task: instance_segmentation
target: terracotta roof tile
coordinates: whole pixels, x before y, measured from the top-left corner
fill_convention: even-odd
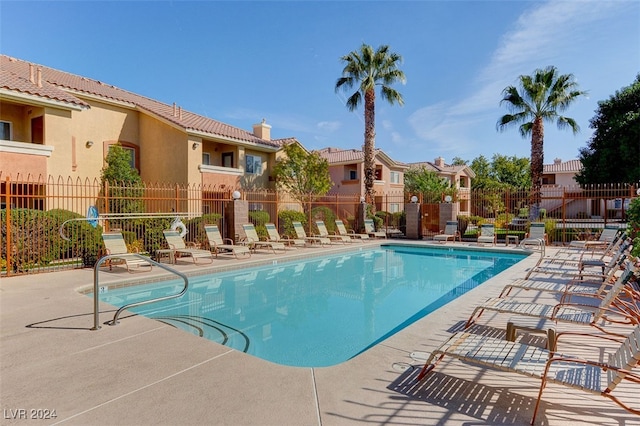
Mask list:
[[[179,113],[177,108],[140,95],[135,94],[108,84],[99,81],[57,70],[40,65],[34,65],[36,69],[40,69],[42,74],[42,88],[30,82],[30,63],[4,55],[0,55],[0,86],[6,89],[35,95],[87,107],[89,105],[76,96],[87,94],[110,100],[127,103],[134,107],[150,112],[189,131],[195,131],[205,133],[215,137],[220,137],[243,142],[248,142],[271,147],[279,147],[279,142],[260,139],[252,133],[212,119],[184,110]]]
[[[577,160],[571,160],[564,162],[558,160],[551,164],[545,164],[543,167],[543,173],[555,173],[562,172],[571,173],[580,171],[583,167],[581,161],[576,159]]]

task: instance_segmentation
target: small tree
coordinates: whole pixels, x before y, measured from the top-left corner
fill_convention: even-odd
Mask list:
[[[419,193],[423,194],[425,202],[439,202],[442,194],[451,195],[455,195],[456,191],[448,180],[439,176],[436,172],[429,170],[424,166],[410,167],[404,174],[405,191],[411,193]]]
[[[319,154],[315,152],[309,153],[296,143],[291,143],[283,147],[285,157],[279,159],[274,167],[273,174],[275,178],[277,187],[290,193],[293,198],[302,204],[304,211],[308,212],[311,200],[314,195],[323,195],[327,193],[333,184],[330,178],[328,168],[328,163],[326,159],[321,158]]]
[[[111,146],[105,160],[107,165],[102,171],[101,176],[103,192],[108,201],[102,208],[108,208],[108,212],[113,213],[139,213],[144,212],[144,204],[140,198],[143,194],[143,190],[141,186],[142,181],[136,169],[131,167],[130,158],[130,152],[124,149],[118,144]],[[122,225],[126,222],[113,221],[112,225],[122,228]]]

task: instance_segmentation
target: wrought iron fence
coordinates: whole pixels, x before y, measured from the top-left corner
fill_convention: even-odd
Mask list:
[[[33,273],[90,266],[105,253],[101,237],[102,231],[121,230],[130,251],[144,252],[154,256],[156,251],[166,247],[162,231],[171,227],[177,217],[184,223],[186,241],[206,245],[203,224],[216,223],[225,233],[225,210],[233,197],[232,189],[214,186],[143,183],[134,187],[126,185],[103,184],[98,180],[62,178],[3,177],[0,173],[0,270],[3,275]],[[555,242],[565,242],[594,233],[606,223],[625,223],[625,210],[630,199],[637,196],[638,185],[599,185],[587,188],[551,186],[543,186],[542,200],[535,219],[548,221],[553,234],[549,238]],[[248,203],[248,218],[262,235],[266,235],[265,223],[276,223],[281,234],[291,234],[290,220],[301,220],[309,232],[314,233],[315,220],[324,219],[330,233],[334,231],[335,219],[341,219],[352,228],[361,203],[359,195],[312,195],[298,199],[289,194],[271,190],[242,191],[240,195]],[[530,217],[527,191],[466,191],[463,202],[470,204],[471,222],[493,221],[500,227],[516,232]],[[377,226],[404,231],[403,210],[413,194],[398,192],[376,196],[375,205]],[[444,194],[420,194],[420,201],[445,200]]]

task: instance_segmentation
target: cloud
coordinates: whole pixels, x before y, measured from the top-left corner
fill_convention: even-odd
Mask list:
[[[338,121],[320,121],[322,122],[318,122],[316,126],[320,131],[328,133],[332,133],[340,129],[342,125],[342,123]]]

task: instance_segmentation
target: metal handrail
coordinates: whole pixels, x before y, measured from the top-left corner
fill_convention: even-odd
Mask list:
[[[188,289],[188,277],[184,274],[163,264],[154,261],[143,255],[136,253],[131,253],[127,256],[134,256],[161,268],[182,278],[184,282],[184,288],[177,294],[160,297],[143,301],[136,302],[129,304],[123,306],[117,310],[112,321],[110,323],[111,326],[118,324],[118,318],[121,312],[129,308],[148,304],[181,297],[185,294]],[[101,327],[99,317],[99,267],[108,259],[121,257],[121,255],[106,255],[98,260],[94,268],[94,327],[90,330],[99,330]]]

